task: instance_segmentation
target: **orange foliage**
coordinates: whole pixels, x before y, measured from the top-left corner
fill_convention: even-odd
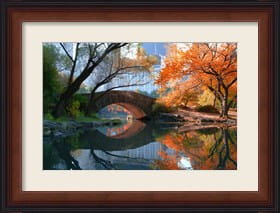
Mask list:
[[[232,102],[229,101],[236,98],[237,78],[237,55],[236,51],[237,47],[237,43],[194,43],[190,45],[186,44],[185,48],[181,48],[173,44],[170,48],[168,56],[165,60],[165,66],[161,71],[156,81],[156,83],[165,88],[173,88],[173,91],[183,87],[185,91],[199,87],[202,90],[208,89],[219,99],[223,106],[222,107],[226,114]],[[182,85],[178,87],[174,85]]]
[[[160,138],[157,139],[161,142],[161,143],[166,145],[167,147],[176,151],[179,151],[183,149],[182,144],[182,142],[184,139],[182,135],[174,133],[169,133],[171,134],[166,134],[166,135]]]
[[[157,102],[167,106],[168,107],[178,107],[196,106],[198,101],[198,97],[200,93],[196,85],[192,87],[189,85],[194,83],[190,81],[184,81],[184,82],[176,84],[171,91],[157,99]]]

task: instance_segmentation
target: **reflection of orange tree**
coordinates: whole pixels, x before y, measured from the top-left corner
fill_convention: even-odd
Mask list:
[[[177,166],[178,156],[178,152],[179,154],[180,150],[183,150],[183,145],[182,140],[183,142],[183,136],[175,133],[173,132],[171,132],[161,137],[157,138],[157,141],[161,142],[161,143],[166,145],[167,147],[176,151],[176,154],[174,155],[167,154],[164,150],[160,150],[159,153],[158,153],[161,158],[161,160],[155,160],[153,167],[160,169],[172,170],[179,169],[178,164]]]
[[[236,161],[237,157],[237,149],[235,139],[232,131],[227,129],[221,129],[215,133],[209,134],[202,134],[197,131],[186,132],[181,134],[176,133],[172,132],[156,140],[164,144],[169,148],[175,150],[174,154],[170,155],[164,151],[160,151],[159,155],[163,159],[155,161],[155,167],[161,169],[179,169],[177,162],[184,156],[189,157],[193,169],[236,169],[237,165]]]
[[[172,170],[176,170],[181,169],[178,167],[177,160],[178,162],[177,157],[176,155],[169,155],[165,152],[161,150],[160,152],[159,150],[159,155],[161,158],[161,160],[155,160],[154,164],[151,166],[157,169]]]

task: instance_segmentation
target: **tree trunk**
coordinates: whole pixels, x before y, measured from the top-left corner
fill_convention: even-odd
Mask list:
[[[59,100],[54,109],[53,113],[52,113],[55,118],[56,116],[56,118],[61,116],[65,111],[67,104],[69,100],[77,90],[72,86],[74,85],[70,85],[65,92],[61,95]]]
[[[224,118],[226,115],[226,105],[225,100],[222,100],[221,107],[221,112],[220,117]]]
[[[225,92],[225,93],[222,99],[221,106],[221,115],[219,115],[223,118],[227,119],[228,117],[228,113],[230,102],[229,104],[228,97],[228,88],[224,88]]]
[[[52,113],[55,118],[56,118],[62,115],[65,109],[64,105],[65,106],[66,105],[65,101],[66,103],[66,98],[60,98],[60,99],[56,105],[53,111],[53,113]]]
[[[95,93],[97,89],[98,88],[94,89],[91,91],[91,92],[88,103],[86,111],[86,115],[89,116],[92,111],[92,106],[94,102],[94,99]]]
[[[214,95],[213,107],[217,108],[216,107],[216,95]]]
[[[87,77],[83,77],[83,79],[80,75],[73,83],[68,86],[65,92],[61,95],[59,100],[55,107],[54,111],[53,112],[53,116],[57,118],[58,117],[60,117],[63,113],[66,107],[69,100],[75,93],[79,88],[81,84],[86,78]]]
[[[228,103],[228,98],[226,97],[224,97],[221,104],[221,113],[220,117],[224,118],[228,118],[228,112],[229,108]]]

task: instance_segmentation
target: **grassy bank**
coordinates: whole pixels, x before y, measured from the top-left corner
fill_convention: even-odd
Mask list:
[[[61,117],[55,118],[50,114],[45,114],[44,116],[44,120],[46,120],[58,122],[66,122],[70,121],[81,122],[88,122],[105,123],[114,121],[112,122],[117,123],[121,123],[122,121],[118,119],[106,119],[98,117],[96,114],[93,114],[89,116],[85,116],[83,115],[75,117],[76,118],[72,117],[63,116]]]

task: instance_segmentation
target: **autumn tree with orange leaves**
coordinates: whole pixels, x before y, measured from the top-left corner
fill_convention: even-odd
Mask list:
[[[212,92],[221,105],[220,117],[227,118],[229,109],[236,100],[237,96],[237,43],[194,43],[192,44],[186,44],[182,47],[174,44],[171,46],[172,50],[171,52],[165,60],[165,66],[161,71],[156,81],[162,88],[176,88],[176,85],[184,83],[185,85],[184,90],[192,90],[195,88],[201,90],[208,90]]]

